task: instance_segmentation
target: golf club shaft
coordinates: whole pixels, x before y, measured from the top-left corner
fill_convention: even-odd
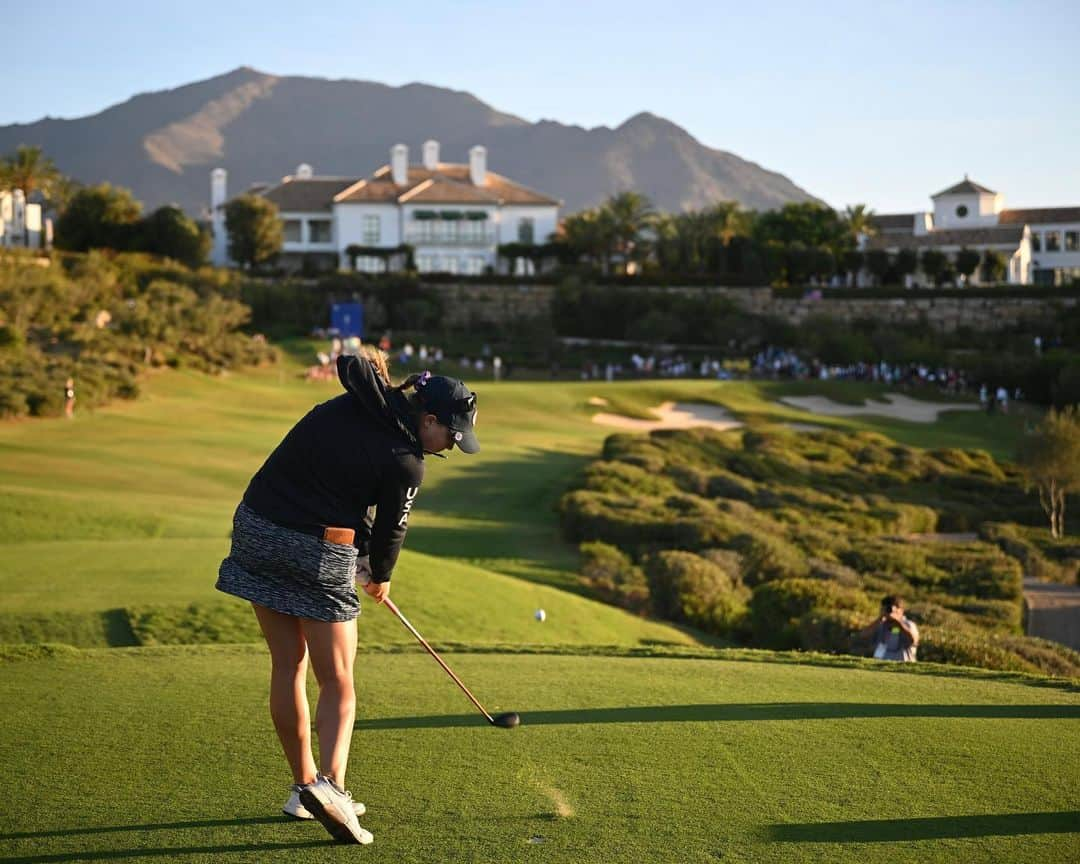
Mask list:
[[[402,623],[455,682],[490,723],[494,724],[494,720],[481,704],[438,654],[404,616],[388,596],[383,602],[398,619]]]

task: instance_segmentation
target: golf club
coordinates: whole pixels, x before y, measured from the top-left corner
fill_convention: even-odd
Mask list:
[[[513,728],[520,724],[520,716],[515,712],[505,712],[492,717],[457,676],[405,617],[391,600],[387,596],[383,603],[411,633],[463,691],[491,725],[503,728]]]

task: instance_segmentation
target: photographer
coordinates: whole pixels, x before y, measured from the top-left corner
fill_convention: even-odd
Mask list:
[[[916,661],[916,651],[919,640],[918,627],[904,615],[903,599],[894,595],[883,597],[880,616],[858,633],[859,638],[869,638],[874,646],[873,658],[878,659],[911,662]]]

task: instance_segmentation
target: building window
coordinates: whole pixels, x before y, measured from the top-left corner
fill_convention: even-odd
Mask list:
[[[1045,231],[1045,252],[1060,252],[1061,235],[1061,231]]]
[[[486,263],[486,259],[482,256],[469,256],[465,261],[464,273],[471,275],[479,275],[483,274]]]
[[[314,243],[328,243],[332,242],[332,229],[330,220],[309,220],[309,242]]]
[[[535,228],[535,220],[530,217],[519,218],[517,233],[519,243],[530,244],[534,244]]]
[[[358,256],[356,267],[358,271],[368,273],[379,273],[384,271],[384,263],[381,258],[374,256]]]
[[[379,245],[381,236],[381,220],[379,215],[375,214],[365,214],[362,218],[362,244],[368,246],[374,246]]]
[[[301,220],[288,219],[284,221],[284,242],[295,243],[301,242]]]
[[[1080,251],[1080,231],[1064,231],[1065,243],[1064,245],[1065,251],[1070,252]]]
[[[459,269],[459,262],[457,257],[446,256],[442,260],[442,265],[441,270],[446,273],[453,274],[457,274]]]
[[[967,216],[969,211],[966,205],[960,204],[956,209],[956,214],[958,218],[963,218]]]
[[[418,272],[423,273],[431,272],[435,269],[434,264],[434,256],[428,255],[418,255],[416,258],[416,264]]]

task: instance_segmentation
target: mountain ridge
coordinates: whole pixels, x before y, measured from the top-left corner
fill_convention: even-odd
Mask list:
[[[532,122],[492,107],[471,93],[417,81],[398,86],[356,79],[271,74],[246,65],[219,75],[164,90],[143,92],[82,118],[43,118],[32,123],[0,126],[0,154],[24,144],[40,146],[62,171],[85,183],[109,182],[130,188],[148,209],[172,202],[198,217],[209,203],[209,172],[217,166],[229,170],[229,195],[291,173],[299,163],[311,163],[319,174],[363,177],[387,162],[390,146],[403,140],[410,147],[410,161],[418,163],[423,140],[440,140],[443,161],[466,161],[469,146],[485,144],[491,169],[565,202],[564,213],[595,205],[611,194],[629,189],[645,193],[660,210],[697,209],[719,200],[736,200],[750,209],[770,209],[791,201],[819,201],[787,177],[733,153],[705,145],[675,122],[649,111],[638,112],[615,127],[568,125],[552,118]]]

